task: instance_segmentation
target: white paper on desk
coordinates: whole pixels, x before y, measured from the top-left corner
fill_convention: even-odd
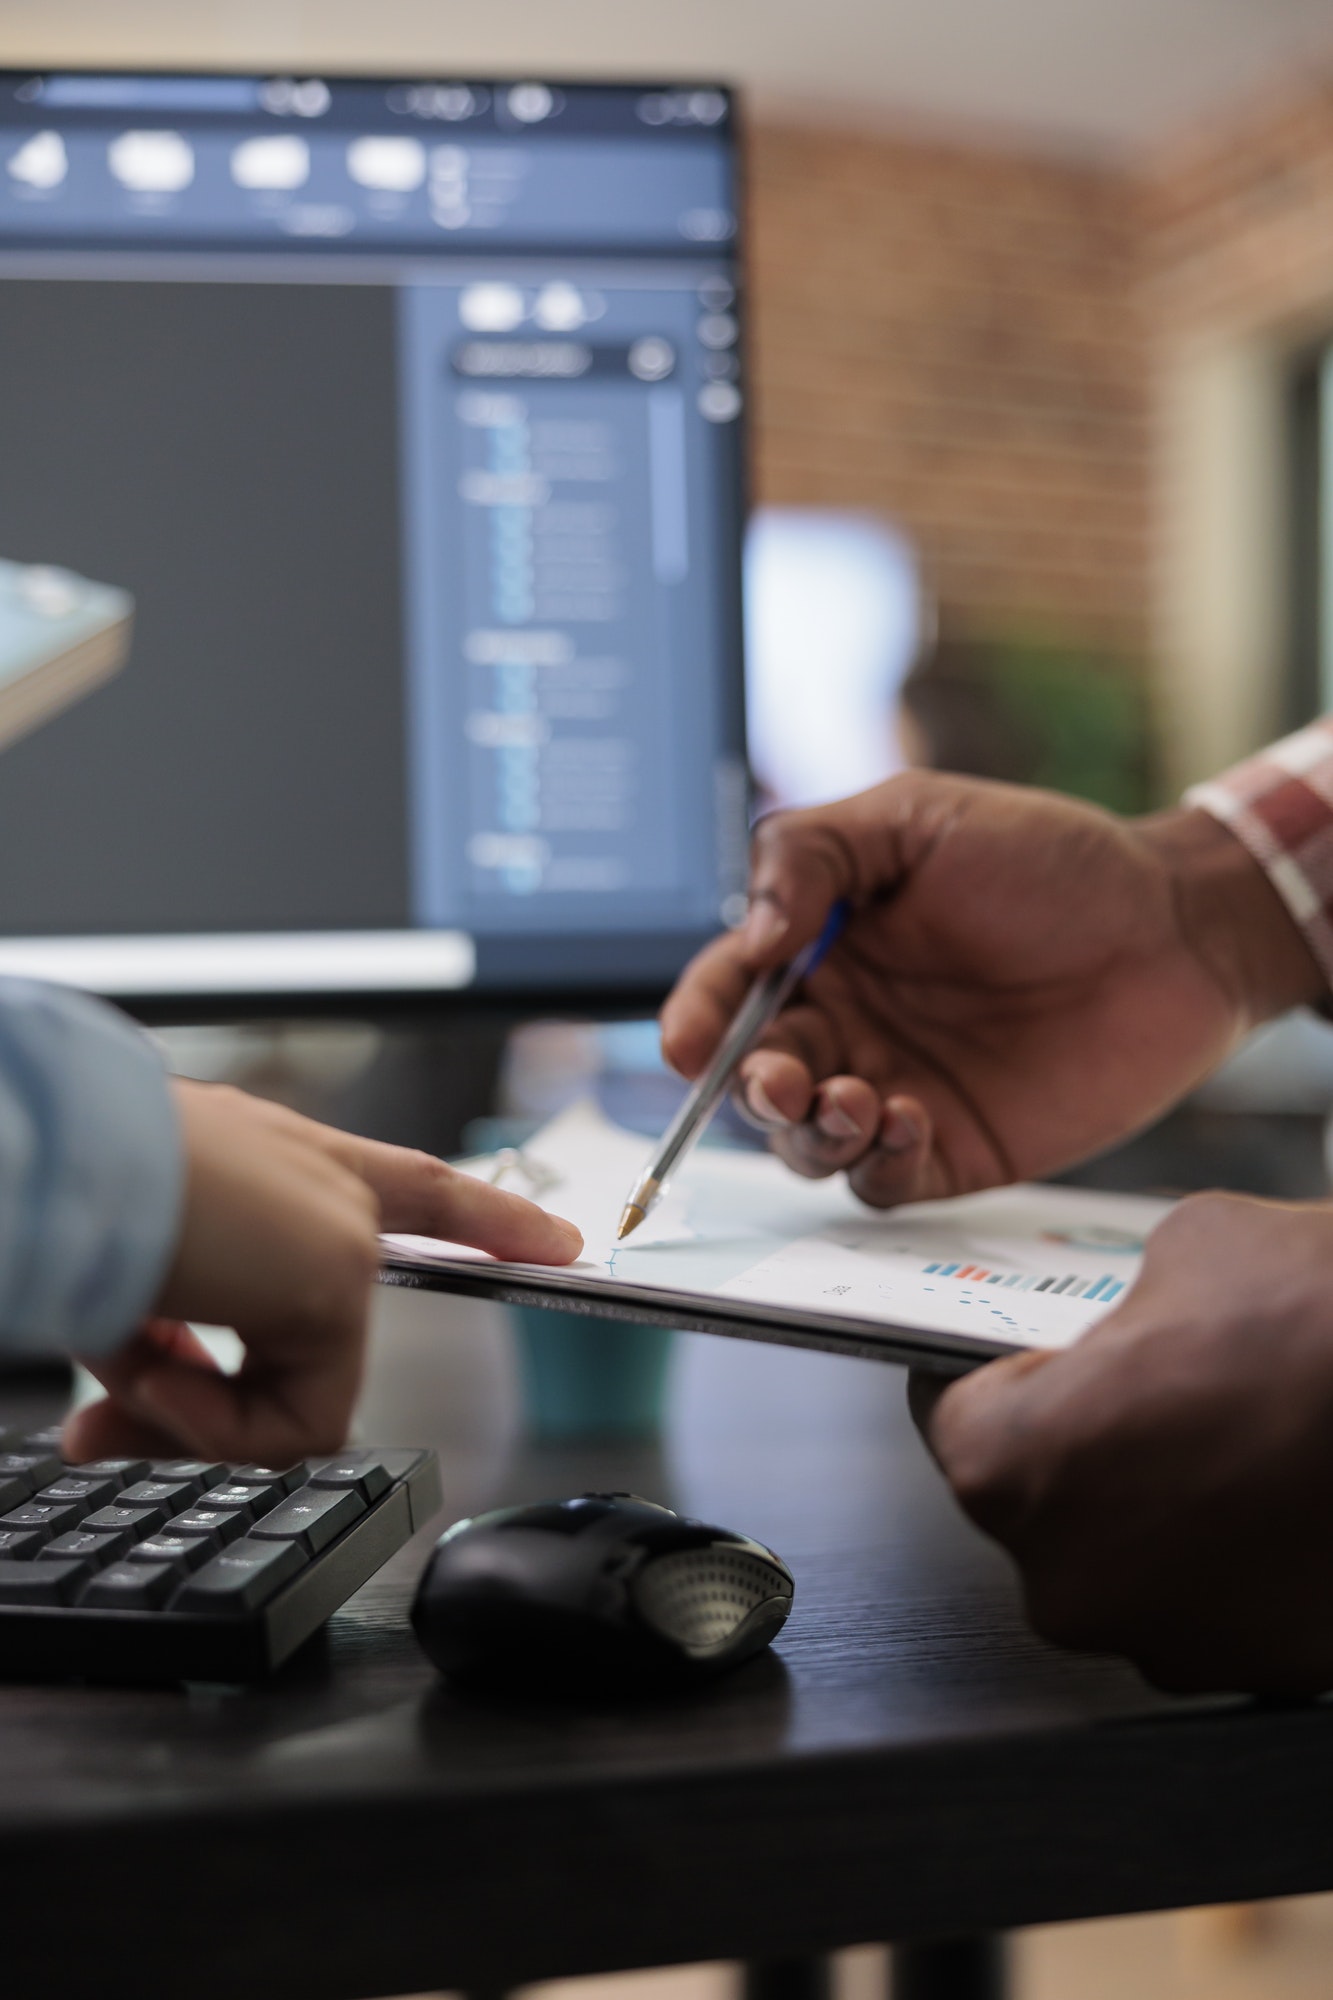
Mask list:
[[[692,1155],[659,1205],[627,1244],[616,1245],[615,1230],[626,1194],[651,1150],[649,1141],[615,1126],[587,1101],[558,1116],[523,1149],[559,1178],[540,1195],[540,1205],[577,1223],[585,1237],[584,1258],[567,1272],[588,1284],[612,1282],[691,1301],[728,1301],[929,1331],[976,1337],[1017,1347],[1065,1347],[1109,1311],[1137,1274],[1146,1237],[1171,1207],[1166,1201],[1058,1187],[1026,1185],[881,1213],[863,1208],[841,1180],[805,1182],[768,1155],[703,1147]],[[394,1259],[428,1265],[468,1260],[541,1283],[541,1267],[500,1265],[478,1252],[419,1237],[393,1236],[383,1239]],[[468,1162],[466,1170],[489,1178],[491,1160]],[[517,1174],[504,1185],[528,1192]]]
[[[123,664],[129,644],[134,602],[126,592],[47,566],[0,561],[0,747],[18,739],[109,677]]]

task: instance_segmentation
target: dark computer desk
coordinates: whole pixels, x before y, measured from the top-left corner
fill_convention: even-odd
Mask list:
[[[491,1995],[524,1980],[707,1959],[751,1961],[755,1992],[815,1992],[818,1954],[863,1941],[971,1940],[956,1950],[908,1950],[899,1957],[899,1996],[978,1995],[998,1989],[987,1936],[1031,1923],[1333,1888],[1333,1710],[1168,1701],[1117,1664],[1056,1654],[1026,1633],[1007,1565],[960,1520],[911,1432],[891,1370],[734,1343],[727,1348],[733,1388],[780,1366],[870,1372],[804,1380],[836,1388],[840,1410],[800,1437],[775,1436],[736,1399],[732,1435],[655,1447],[524,1447],[500,1467],[455,1446],[445,1469],[451,1516],[497,1500],[620,1485],[687,1502],[774,1542],[796,1570],[797,1605],[777,1652],[694,1698],[599,1709],[467,1699],[441,1688],[415,1647],[404,1618],[422,1547],[404,1552],[277,1681],[255,1691],[0,1687],[0,1857],[7,1989],[30,2000],[89,1991],[213,2000],[348,2000],[445,1988]]]

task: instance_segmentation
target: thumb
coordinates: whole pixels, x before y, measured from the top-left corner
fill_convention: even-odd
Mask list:
[[[934,1396],[920,1386],[913,1397],[913,1411],[927,1444],[966,1513],[987,1532],[1002,1540],[1010,1539],[1029,1509],[1032,1454],[1037,1418],[1033,1388],[1057,1357],[1052,1351],[1032,1350],[999,1359],[943,1386]]]
[[[154,1424],[180,1439],[190,1455],[225,1461],[287,1466],[313,1452],[337,1450],[345,1441],[362,1373],[364,1315],[355,1307],[322,1326],[320,1339],[312,1344],[307,1323],[240,1330],[247,1347],[245,1362],[234,1376],[196,1366],[177,1354],[168,1352],[141,1372],[134,1385],[134,1406]]]
[[[62,1454],[75,1464],[108,1457],[171,1458],[179,1453],[181,1436],[148,1415],[135,1399],[136,1387],[145,1371],[170,1355],[176,1364],[204,1372],[220,1373],[217,1361],[186,1323],[157,1318],[143,1323],[134,1335],[109,1357],[84,1357],[84,1364],[109,1393],[69,1414],[62,1434]]]

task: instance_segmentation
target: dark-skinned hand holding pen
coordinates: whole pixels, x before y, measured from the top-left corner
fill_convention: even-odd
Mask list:
[[[843,1171],[862,1200],[884,1207],[1050,1174],[1147,1126],[1212,1069],[1252,1026],[1324,993],[1321,973],[1265,874],[1218,820],[1188,809],[1130,822],[1054,795],[926,773],[906,775],[851,800],[762,822],[755,839],[749,923],[695,959],[662,1012],[664,1052],[687,1077],[701,1071],[755,975],[790,958],[842,897],[851,911],[838,943],[738,1070],[738,1097],[794,1170],[814,1177]],[[1001,1360],[948,1387],[917,1382],[913,1400],[928,1441],[966,1510],[1015,1555],[1036,1627],[1064,1644],[1124,1652],[1164,1685],[1306,1691],[1333,1685],[1333,1621],[1321,1613],[1333,1544],[1333,1213],[1326,1203],[1282,1205],[1211,1194],[1183,1203],[1155,1234],[1142,1280],[1073,1350]]]

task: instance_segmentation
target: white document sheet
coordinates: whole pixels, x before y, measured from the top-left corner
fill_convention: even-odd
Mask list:
[[[840,1180],[805,1182],[768,1155],[704,1146],[691,1156],[654,1212],[625,1244],[616,1245],[615,1231],[626,1193],[652,1149],[649,1141],[614,1125],[587,1101],[558,1116],[530,1141],[500,1183],[575,1221],[585,1236],[584,1258],[562,1271],[499,1263],[481,1253],[420,1237],[390,1236],[382,1240],[389,1265],[435,1273],[446,1290],[450,1276],[522,1288],[608,1315],[644,1317],[653,1307],[737,1333],[764,1325],[794,1339],[802,1327],[856,1330],[868,1352],[880,1336],[889,1345],[964,1355],[1067,1346],[1110,1310],[1136,1277],[1146,1236],[1169,1209],[1167,1201],[1029,1184],[880,1214],[863,1207]],[[465,1162],[465,1170],[491,1179],[497,1158]]]
[[[129,644],[134,602],[127,593],[48,566],[0,562],[0,747],[18,739],[109,677],[124,663]]]

